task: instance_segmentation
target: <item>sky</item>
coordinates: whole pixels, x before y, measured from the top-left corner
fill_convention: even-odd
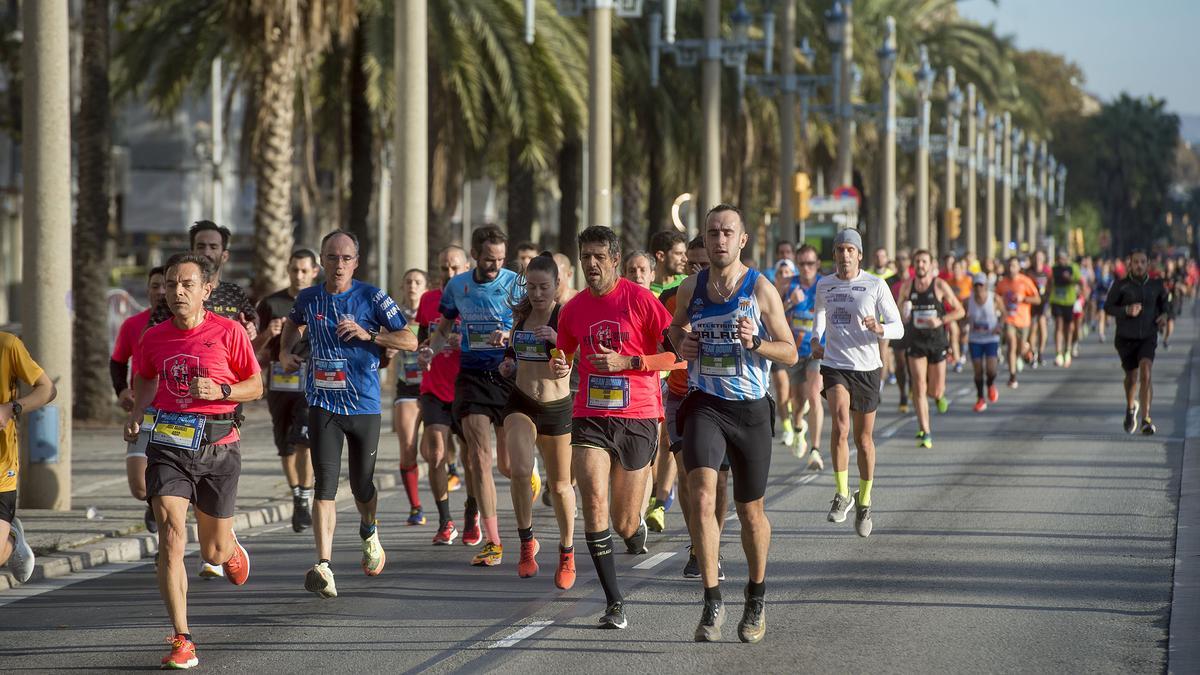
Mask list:
[[[1167,100],[1169,109],[1181,115],[1200,116],[1200,75],[1197,71],[1197,37],[1200,32],[1200,0],[995,0],[958,0],[961,15],[985,24],[994,22],[1000,35],[1013,35],[1020,49],[1038,48],[1062,54],[1082,67],[1086,77],[1084,89],[1106,101],[1125,91],[1133,95],[1153,95]]]

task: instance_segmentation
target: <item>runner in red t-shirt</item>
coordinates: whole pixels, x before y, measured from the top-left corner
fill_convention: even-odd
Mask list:
[[[609,520],[624,539],[629,553],[646,554],[647,527],[640,511],[649,468],[658,446],[658,424],[664,415],[658,370],[671,368],[676,359],[673,353],[658,353],[671,316],[651,292],[619,277],[620,245],[616,234],[609,228],[592,225],[579,234],[580,261],[588,286],[561,309],[558,326],[558,351],[550,363],[559,378],[570,375],[570,356],[579,351],[580,387],[575,399],[572,429],[573,467],[582,498],[586,541],[607,600],[606,612],[600,620],[599,627],[621,629],[627,626],[622,597],[617,584]]]
[[[222,565],[226,578],[235,585],[245,584],[250,570],[249,557],[232,530],[241,461],[236,405],[261,398],[263,390],[260,369],[247,333],[240,324],[207,311],[203,306],[213,289],[214,266],[206,257],[190,254],[174,255],[166,266],[166,293],[173,319],[146,330],[136,353],[137,370],[133,382],[135,398],[125,430],[125,440],[136,443],[148,410],[155,414],[147,450],[146,486],[159,524],[159,587],[174,627],[172,653],[162,661],[168,667],[191,667],[198,664],[187,621],[186,602],[187,576],[183,563],[188,531],[186,520],[189,503],[194,504],[203,560]]]
[[[133,408],[134,396],[130,381],[131,370],[136,373],[138,364],[133,359],[138,344],[149,323],[152,308],[158,305],[166,295],[164,269],[160,266],[151,269],[147,276],[147,285],[149,308],[126,319],[120,327],[110,360],[110,376],[121,407],[128,412]],[[145,477],[146,461],[146,447],[149,435],[148,432],[141,434],[137,442],[127,444],[126,464],[127,480],[131,494],[137,501],[147,501]],[[147,504],[144,515],[144,522],[148,532],[157,533],[157,525],[152,508]]]
[[[452,433],[461,434],[451,415],[451,405],[454,399],[455,382],[459,371],[459,339],[448,340],[441,353],[436,354],[428,347],[428,338],[433,333],[442,317],[439,307],[443,291],[439,288],[424,292],[419,302],[415,320],[419,326],[418,338],[422,345],[418,352],[418,363],[427,371],[420,384],[419,408],[424,428],[419,447],[421,456],[429,465],[429,484],[439,513],[439,526],[432,543],[436,545],[450,545],[459,534],[450,516],[449,497],[451,475],[448,471],[448,455],[453,448]],[[442,250],[438,257],[443,283],[470,268],[465,251],[456,245]],[[469,530],[473,527],[476,540],[479,535],[478,515],[466,522],[465,527]],[[468,502],[473,502],[472,496],[468,495]]]

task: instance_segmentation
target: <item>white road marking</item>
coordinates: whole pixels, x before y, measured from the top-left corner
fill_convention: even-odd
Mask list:
[[[118,477],[94,482],[89,484],[74,491],[74,496],[77,497],[95,492],[107,486],[119,483],[124,483],[128,480],[127,477]]]
[[[676,552],[660,552],[633,566],[633,569],[651,569],[665,561],[676,555]]]
[[[488,647],[489,649],[504,648],[511,648],[521,641],[533,635],[554,623],[550,620],[535,620],[516,631],[507,637],[492,644]]]

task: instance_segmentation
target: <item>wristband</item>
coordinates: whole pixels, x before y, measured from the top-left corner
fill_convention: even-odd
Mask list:
[[[756,352],[761,346],[763,342],[762,338],[755,334],[752,338],[752,344],[749,350]]]

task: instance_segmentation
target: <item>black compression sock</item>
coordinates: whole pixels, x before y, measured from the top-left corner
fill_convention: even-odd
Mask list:
[[[996,374],[989,374],[986,378],[987,386],[990,387],[994,384],[996,378]]]
[[[476,501],[474,497],[469,495],[465,501],[465,510],[468,515],[477,514],[478,512],[477,505]]]
[[[178,635],[180,635],[185,638],[185,639],[194,643],[194,639],[193,641],[192,636],[190,633],[181,633]]]
[[[361,539],[366,540],[376,531],[376,526],[374,522],[369,524],[360,522],[359,534]]]
[[[435,501],[438,512],[439,518],[439,527],[445,526],[451,519],[449,500],[448,498],[443,500],[439,500]]]
[[[984,398],[984,382],[982,376],[974,380],[977,391],[978,398]]]
[[[764,581],[755,583],[756,582],[748,582],[746,589],[747,591],[747,595],[751,598],[762,598],[765,594],[765,578]]]
[[[617,583],[611,533],[609,529],[596,532],[586,532],[585,536],[590,554],[606,597],[606,602],[610,604],[623,599]]]
[[[719,586],[709,587],[704,588],[704,598],[706,603],[715,602],[721,602],[722,598]]]
[[[518,533],[520,541],[525,542],[532,541],[534,537],[533,532],[533,528],[531,527],[529,528],[518,528]]]

